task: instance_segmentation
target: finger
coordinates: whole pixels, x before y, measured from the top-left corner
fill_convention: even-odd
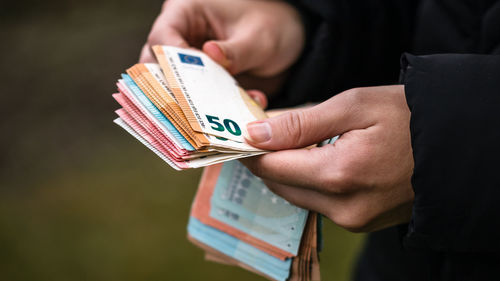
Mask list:
[[[261,156],[246,158],[240,160],[252,173],[264,179],[283,184],[303,187],[314,190],[335,190],[337,168],[337,163],[335,158],[335,148],[332,144],[321,148],[306,149],[286,150],[270,153]]]
[[[139,63],[151,63],[156,62],[156,61],[149,45],[149,44],[146,43],[143,47],[140,54]]]
[[[188,43],[184,39],[179,32],[172,28],[168,27],[163,27],[159,28],[153,28],[152,34],[149,35],[147,43],[142,47],[139,63],[152,63],[157,61],[152,50],[151,47],[157,45],[168,45],[180,47],[189,47]]]
[[[178,27],[171,21],[177,17],[183,17],[183,14],[175,14],[176,11],[173,11],[174,14],[168,13],[161,13],[159,17],[155,21],[152,27],[151,32],[148,36],[147,44],[151,47],[158,45],[169,45],[179,47],[190,47],[184,35],[187,32],[181,32],[183,27]]]
[[[221,48],[220,44],[215,41],[207,41],[209,42],[205,42],[202,48],[203,52],[204,52],[215,61],[227,69],[231,66],[231,62],[227,56],[226,52]]]
[[[324,140],[341,134],[351,130],[367,128],[373,124],[369,117],[370,112],[363,109],[363,104],[357,101],[345,92],[311,108],[294,110],[272,118],[257,121],[247,124],[247,133],[246,140],[250,145],[267,150],[279,150],[304,147],[318,143]]]
[[[260,37],[256,30],[248,29],[254,27],[251,25],[246,25],[250,28],[244,28],[240,27],[237,33],[224,40],[213,40],[205,42],[202,48],[203,51],[218,63],[225,67],[231,74],[236,74],[262,66],[273,49],[268,42],[264,42],[257,48],[255,44],[255,40]]]
[[[279,196],[283,198],[290,203],[296,206],[309,210],[315,211],[322,214],[327,214],[332,203],[330,198],[316,191],[281,184],[266,180],[263,180],[266,186],[274,193]]]
[[[167,45],[185,48],[189,47],[189,44],[187,42],[179,32],[173,28],[166,26],[160,27],[162,28],[153,29],[153,31],[148,38],[148,42],[149,46],[162,45]]]
[[[246,92],[253,100],[259,104],[262,109],[264,109],[267,107],[268,103],[266,95],[261,91],[259,90],[247,90]]]

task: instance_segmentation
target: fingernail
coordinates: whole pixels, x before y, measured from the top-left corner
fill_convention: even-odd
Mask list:
[[[260,143],[268,141],[271,139],[271,135],[272,131],[271,126],[266,122],[261,121],[258,121],[247,124],[247,129],[249,140],[255,143]]]

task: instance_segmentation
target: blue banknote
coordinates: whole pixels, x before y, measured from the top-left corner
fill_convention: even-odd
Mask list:
[[[190,217],[188,225],[188,231],[189,235],[199,241],[215,249],[220,252],[245,264],[269,276],[274,279],[281,281],[285,281],[289,276],[292,260],[288,259],[284,261],[274,257],[238,239],[210,226],[205,225],[195,218],[194,217]]]
[[[238,161],[232,161],[224,163],[219,176],[211,200],[211,207],[210,216],[233,227],[251,235],[272,245],[295,255],[297,254],[305,224],[307,219],[308,211],[292,205],[280,197],[271,192],[259,178],[255,176],[244,166]]]

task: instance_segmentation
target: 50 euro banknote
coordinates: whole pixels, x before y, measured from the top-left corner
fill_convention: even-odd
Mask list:
[[[123,107],[116,111],[121,121],[115,122],[158,154],[163,155],[162,159],[168,159],[169,164],[176,169],[197,168],[225,161],[266,153],[266,151],[250,146],[244,141],[243,134],[247,123],[267,117],[262,109],[250,98],[229,73],[200,51],[164,46],[156,46],[158,60],[161,64],[150,63],[144,64],[137,64],[129,68],[117,83],[118,92],[112,97]]]
[[[153,46],[153,50],[163,70],[168,84],[193,130],[220,137],[240,142],[244,142],[243,132],[247,123],[257,120],[266,118],[265,114],[257,103],[251,99],[232,76],[221,66],[212,60],[204,53],[196,50],[179,48],[170,46]]]

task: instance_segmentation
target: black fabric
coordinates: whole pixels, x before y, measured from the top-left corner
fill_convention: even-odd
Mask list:
[[[388,228],[383,230],[372,233],[368,237],[356,266],[357,268],[363,270],[357,270],[354,275],[354,280],[358,281],[378,281],[397,280],[414,281],[431,280],[432,276],[435,275],[443,256],[424,251],[415,250],[413,251],[404,251],[400,242],[400,234],[397,228]]]
[[[412,219],[406,239],[411,246],[424,247],[437,251],[460,252],[477,252],[500,251],[500,183],[499,178],[500,140],[500,55],[490,55],[440,54],[442,55],[421,56],[403,55],[403,62],[405,91],[412,116],[410,124],[415,165],[412,181],[415,196]]]
[[[484,281],[499,280],[499,271],[500,258],[497,253],[489,252],[480,253],[476,252],[464,253],[457,253],[442,251],[429,251],[422,249],[404,250],[398,238],[398,232],[396,228],[388,228],[369,235],[356,265],[356,269],[353,275],[353,280],[358,281],[389,281],[393,280],[410,281],[422,281],[426,280],[439,281],[461,281],[480,280]],[[322,266],[327,266],[323,261]]]
[[[397,83],[400,70],[411,114],[411,130],[415,167],[412,179],[415,197],[412,219],[407,227],[400,225],[400,236],[395,227],[370,234],[356,268],[354,276],[356,281],[380,280],[500,280],[500,180],[500,129],[500,0],[455,0],[375,1],[295,0],[290,2],[302,11],[303,20],[307,22],[308,43],[279,99],[270,101],[272,106],[287,106],[310,101],[322,101],[343,90],[354,87]],[[404,54],[399,68],[399,60],[404,51],[414,55]]]
[[[308,102],[317,102],[328,99],[331,95],[353,87],[397,83],[399,71],[399,60],[402,52],[407,51],[410,41],[417,1],[382,0],[376,1],[361,1],[305,0],[303,1],[292,1],[302,12],[303,17],[306,21],[307,33],[307,45],[298,65],[286,84],[282,94],[270,101],[270,107],[285,107]]]

